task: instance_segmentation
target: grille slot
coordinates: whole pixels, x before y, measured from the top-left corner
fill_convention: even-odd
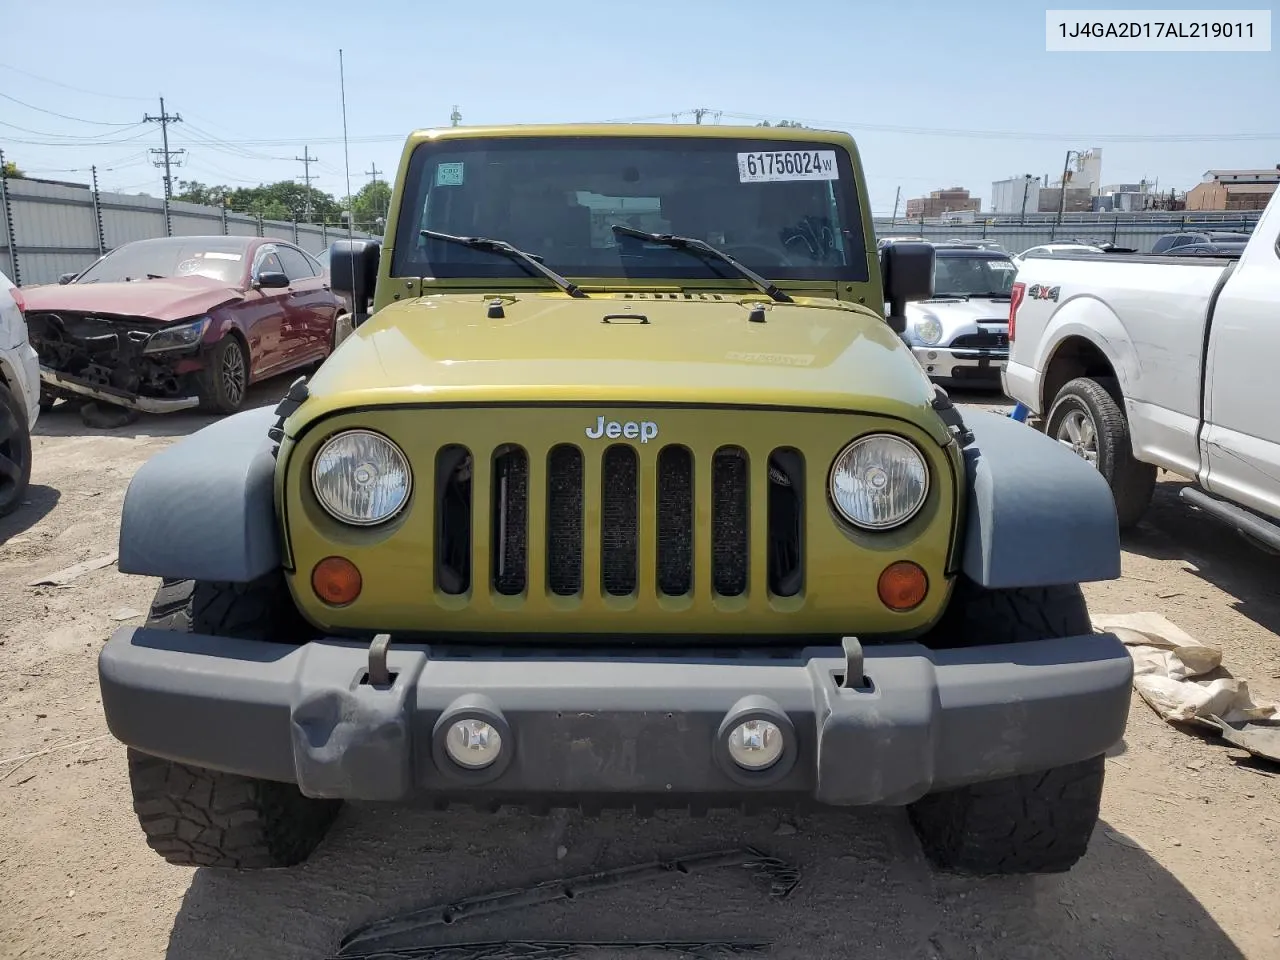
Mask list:
[[[436,459],[436,568],[435,572],[436,584],[442,592],[452,595],[464,594],[470,589],[472,560],[472,462],[470,450],[457,444],[441,448]]]
[[[558,445],[549,452],[547,463],[548,510],[546,519],[547,541],[547,572],[549,589],[558,596],[575,596],[581,591],[583,575],[583,492],[584,464],[582,451],[571,445]]]
[[[983,331],[978,333],[964,334],[956,337],[950,344],[951,348],[992,349],[1007,349],[1009,345],[1007,333],[1000,333],[989,331]]]
[[[494,452],[492,480],[492,579],[495,590],[502,595],[517,595],[525,591],[527,574],[528,500],[529,461],[526,453],[521,447],[505,446]]]
[[[693,457],[687,447],[669,446],[660,451],[657,467],[657,585],[660,593],[673,596],[684,596],[692,590],[693,534]]]
[[[803,586],[804,462],[800,452],[791,448],[778,448],[773,451],[769,460],[768,545],[768,579],[770,592],[777,596],[788,597],[797,595]]]
[[[748,578],[749,462],[745,451],[737,447],[723,447],[716,451],[712,465],[712,582],[714,591],[721,596],[739,596],[745,592]]]
[[[602,465],[601,518],[601,571],[603,588],[609,595],[624,596],[632,594],[637,586],[638,562],[638,457],[634,448],[616,445],[605,450]]]

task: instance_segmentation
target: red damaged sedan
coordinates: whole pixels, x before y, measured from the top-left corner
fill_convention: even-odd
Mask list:
[[[331,291],[322,265],[293,244],[256,237],[209,236],[148,239],[122,245],[64,284],[24,289],[29,337],[40,359],[43,407],[60,398],[79,397],[146,412],[168,412],[196,407],[228,414],[241,408],[250,383],[322,361],[334,348],[341,332],[349,329],[344,301]]]

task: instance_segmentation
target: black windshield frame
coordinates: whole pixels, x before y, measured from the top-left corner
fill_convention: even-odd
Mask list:
[[[494,136],[440,139],[419,144],[410,155],[396,227],[390,274],[395,277],[419,277],[449,281],[480,280],[530,281],[527,273],[517,264],[499,259],[450,255],[443,246],[425,247],[418,242],[429,185],[428,173],[438,169],[436,164],[467,156],[493,158],[508,153],[525,155],[566,150],[631,152],[648,150],[677,151],[700,158],[717,154],[731,158],[734,166],[739,152],[834,151],[838,170],[832,207],[839,222],[839,239],[844,263],[784,266],[741,258],[748,267],[775,282],[867,283],[870,279],[859,185],[849,152],[837,142],[741,137],[634,136],[620,133],[616,136]],[[588,286],[616,280],[628,283],[651,281],[737,286],[746,283],[731,270],[711,262],[670,251],[671,256],[656,256],[652,247],[646,256],[618,256],[607,263],[564,263],[549,255],[543,259],[553,270]],[[515,243],[514,239],[491,230],[485,235]],[[731,182],[736,189],[739,185],[736,172]],[[770,184],[744,184],[747,189]]]

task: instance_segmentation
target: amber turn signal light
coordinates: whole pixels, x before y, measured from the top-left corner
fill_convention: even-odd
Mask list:
[[[882,603],[889,609],[900,612],[913,609],[923,601],[928,589],[927,575],[921,567],[909,561],[898,561],[885,568],[880,575],[877,586],[878,595]]]
[[[332,606],[345,606],[357,599],[362,589],[362,577],[357,567],[344,557],[330,556],[317,563],[312,572],[311,581],[314,592],[324,602]]]

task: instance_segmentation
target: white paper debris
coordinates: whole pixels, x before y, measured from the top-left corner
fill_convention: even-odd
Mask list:
[[[1135,663],[1134,687],[1146,702],[1163,718],[1170,721],[1196,721],[1215,716],[1230,724],[1280,717],[1280,704],[1254,701],[1246,681],[1228,676],[1208,681],[1194,679],[1222,667],[1222,652],[1218,649],[1201,643],[1162,616],[1148,612],[1093,616],[1095,630],[1113,633],[1124,643]]]

